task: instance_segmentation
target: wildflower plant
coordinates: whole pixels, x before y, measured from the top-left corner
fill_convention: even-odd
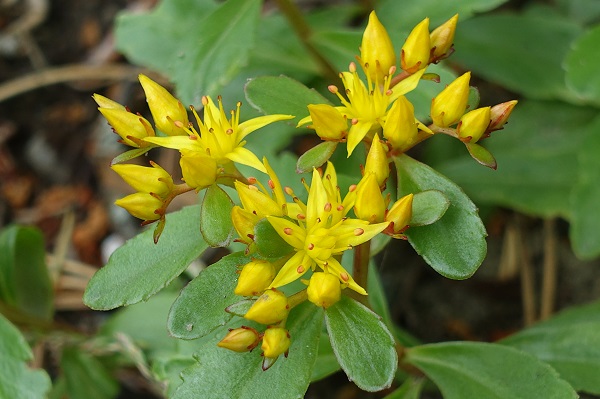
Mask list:
[[[486,253],[485,230],[475,206],[456,184],[406,153],[421,142],[446,134],[463,143],[471,156],[485,167],[496,168],[494,157],[484,146],[492,132],[503,129],[517,101],[480,107],[472,100],[469,71],[440,88],[425,111],[416,109],[409,96],[423,81],[433,85],[441,77],[427,68],[452,55],[458,14],[432,30],[426,17],[407,36],[400,52],[374,11],[370,13],[362,38],[359,55],[339,75],[340,81],[327,87],[332,102],[287,77],[254,78],[246,86],[247,100],[266,115],[245,119],[240,101],[230,112],[222,98],[201,97],[201,102],[187,111],[181,101],[144,74],[140,76],[153,122],[102,96],[94,96],[100,111],[129,150],[113,160],[112,168],[137,192],[115,202],[154,229],[129,240],[91,280],[83,300],[94,309],[109,309],[146,300],[181,274],[208,246],[229,248],[233,252],[205,269],[184,288],[169,310],[168,327],[171,336],[196,342],[195,361],[182,371],[183,382],[172,391],[175,398],[267,397],[282,398],[302,397],[310,383],[341,368],[358,387],[367,391],[380,391],[404,380],[404,390],[420,390],[426,374],[451,398],[462,397],[460,385],[446,381],[463,378],[442,364],[455,362],[456,347],[415,346],[392,325],[372,258],[391,239],[405,240],[439,273],[451,279],[467,279],[477,270]],[[282,168],[271,167],[272,159],[246,147],[249,134],[260,143],[261,129],[294,120],[298,129],[306,127],[323,141],[297,159],[297,178]],[[474,357],[487,353],[515,364],[528,364],[542,375],[534,387],[570,394],[570,387],[555,377],[547,366],[525,354],[499,345],[473,344],[463,348]],[[177,182],[167,171],[152,161],[147,165],[124,163],[157,147],[179,151],[182,182]],[[168,208],[175,196],[194,190],[201,193],[201,204],[170,213]],[[494,382],[512,379],[502,370]],[[286,103],[295,103],[293,115]],[[341,166],[346,160],[357,167]]]

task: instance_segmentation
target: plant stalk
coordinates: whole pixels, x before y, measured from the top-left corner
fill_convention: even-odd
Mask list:
[[[370,256],[370,240],[364,243],[359,245],[354,248],[353,275],[355,282],[366,290],[368,282],[368,271]],[[357,294],[352,296],[353,298],[369,308],[371,307],[367,296]]]

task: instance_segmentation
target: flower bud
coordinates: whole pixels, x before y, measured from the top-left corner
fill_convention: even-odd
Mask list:
[[[438,60],[443,58],[448,55],[448,52],[452,46],[454,39],[458,18],[458,14],[456,14],[443,24],[436,28],[430,35],[430,40],[433,59]]]
[[[268,195],[259,190],[255,186],[251,186],[235,181],[235,187],[237,191],[241,202],[244,209],[254,213],[262,218],[266,216],[284,216],[283,211],[281,206],[279,205]]]
[[[182,173],[183,179],[188,186],[198,190],[205,188],[211,185],[216,181],[217,175],[217,163],[213,158],[204,153],[190,150],[182,149],[181,151],[180,165]]]
[[[289,332],[284,328],[277,327],[273,328],[269,328],[264,332],[263,341],[261,347],[264,357],[269,358],[276,358],[282,354],[287,354],[290,344],[290,337]]]
[[[134,217],[147,221],[158,220],[161,216],[157,211],[163,207],[163,202],[152,195],[147,193],[138,192],[127,196],[121,199],[115,200],[115,205],[119,206],[127,210]]]
[[[134,114],[123,109],[115,108],[106,108],[100,107],[98,109],[106,119],[113,129],[122,139],[123,143],[132,147],[140,147],[140,141],[134,141],[134,139],[142,140],[146,138],[156,136],[149,122],[144,118],[139,115]]]
[[[402,95],[393,104],[386,117],[383,128],[383,135],[392,146],[392,148],[402,151],[411,147],[416,140],[418,133],[418,127],[415,120],[413,104]]]
[[[378,223],[383,221],[386,208],[384,199],[375,175],[376,174],[370,173],[364,176],[359,183],[356,192],[356,197],[354,207],[354,211],[357,217],[370,223]]]
[[[273,264],[267,261],[261,260],[253,260],[244,266],[238,279],[238,283],[234,291],[235,295],[246,296],[251,296],[258,295],[266,290],[273,280],[276,274],[275,268]]]
[[[429,18],[425,18],[411,31],[402,48],[401,53],[401,68],[411,74],[425,68],[429,65],[431,45],[430,46],[429,23]]]
[[[385,217],[385,221],[390,222],[392,236],[400,234],[406,227],[409,223],[412,217],[413,194],[408,194],[395,202],[387,213]]]
[[[396,57],[394,48],[390,38],[385,28],[378,19],[374,11],[372,11],[369,17],[369,21],[363,35],[360,49],[361,53],[360,60],[364,67],[366,73],[371,81],[382,83],[384,79],[389,73],[390,68],[396,64]]]
[[[289,309],[288,300],[286,296],[282,292],[273,288],[264,292],[251,307],[244,316],[246,319],[255,321],[259,323],[268,325],[278,323],[287,317]]]
[[[100,108],[112,109],[116,109],[125,111],[126,109],[127,108],[117,102],[99,94],[95,93],[93,96],[93,98],[97,104]]]
[[[319,137],[325,140],[341,140],[346,136],[348,128],[347,119],[336,109],[332,106],[327,104],[311,104],[307,106],[312,120],[312,125]]]
[[[182,135],[188,135],[183,128],[175,126],[174,122],[181,122],[182,125],[187,127],[188,121],[187,111],[180,101],[171,95],[166,89],[143,74],[139,74],[139,79],[145,93],[150,110],[157,128],[169,136]]]
[[[247,352],[253,350],[258,345],[260,338],[258,331],[250,327],[243,326],[235,329],[230,329],[228,333],[216,346],[224,348],[237,352]]]
[[[488,131],[493,131],[498,130],[503,128],[512,112],[514,108],[518,102],[516,99],[511,101],[505,102],[491,107],[490,114],[491,123],[488,128]]]
[[[150,161],[152,167],[147,167],[131,164],[117,164],[110,166],[114,171],[119,174],[124,181],[137,191],[143,193],[152,193],[164,199],[170,193],[173,188],[173,181],[171,175],[156,163]]]
[[[257,224],[260,219],[258,216],[236,205],[232,209],[231,216],[234,227],[240,238],[239,241],[240,241],[246,244],[251,244],[253,241],[251,237],[253,237],[255,225]]]
[[[307,290],[308,300],[320,307],[327,308],[339,301],[341,297],[341,284],[339,278],[334,274],[319,272],[315,272],[311,277]]]
[[[440,93],[432,100],[431,111],[431,117],[434,124],[440,127],[447,127],[456,123],[465,112],[468,101],[469,93],[469,83],[471,72],[467,72],[451,83]]]
[[[457,132],[460,139],[465,142],[476,143],[487,129],[490,123],[490,107],[482,107],[469,112],[462,116],[457,126]]]
[[[389,165],[389,161],[387,157],[387,147],[379,138],[378,134],[375,134],[369,151],[366,160],[364,170],[364,174],[373,173],[380,187],[384,185],[389,175],[390,170]]]

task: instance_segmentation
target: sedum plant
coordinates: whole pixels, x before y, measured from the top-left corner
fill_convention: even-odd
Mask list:
[[[406,240],[433,269],[451,279],[467,279],[478,269],[486,254],[486,232],[473,203],[455,183],[406,153],[421,142],[446,134],[461,142],[474,160],[491,169],[497,168],[494,157],[482,144],[505,125],[517,101],[478,107],[477,92],[471,87],[469,71],[437,90],[424,111],[411,97],[421,84],[436,84],[441,78],[435,64],[451,55],[458,14],[431,30],[427,17],[411,30],[399,51],[375,12],[371,12],[363,33],[357,60],[337,60],[349,67],[327,86],[327,98],[288,77],[258,77],[244,85],[247,101],[264,115],[243,118],[241,101],[230,112],[223,97],[200,96],[201,112],[191,105],[188,112],[181,101],[144,74],[139,76],[154,122],[99,94],[94,96],[100,110],[124,145],[132,148],[115,158],[111,166],[136,192],[115,202],[152,228],[129,240],[90,281],[83,300],[93,309],[106,310],[145,301],[172,282],[209,247],[228,247],[231,253],[205,269],[183,288],[168,312],[167,328],[173,337],[189,341],[186,351],[160,360],[156,377],[169,380],[168,394],[175,398],[269,397],[302,398],[310,383],[341,369],[363,391],[377,391],[399,386],[389,397],[416,398],[429,378],[436,384],[446,398],[575,398],[575,390],[550,366],[528,353],[506,345],[464,342],[420,345],[392,323],[372,258],[392,239]],[[274,131],[289,138],[304,126],[317,135],[321,142],[300,156],[295,163],[283,162],[260,137]],[[151,160],[147,166],[126,162],[158,147],[179,151],[181,184],[170,173]],[[169,204],[176,196],[189,191],[200,192],[200,204],[168,213]],[[234,4],[247,12],[259,2],[229,1],[212,13],[225,16]]]

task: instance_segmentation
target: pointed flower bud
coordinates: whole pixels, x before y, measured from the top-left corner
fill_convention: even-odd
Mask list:
[[[184,135],[188,134],[180,127],[176,126],[174,122],[180,122],[183,126],[187,127],[188,123],[187,111],[181,102],[171,95],[166,89],[143,74],[139,74],[139,80],[144,90],[150,110],[157,128],[169,136]]]
[[[360,49],[361,53],[360,58],[366,73],[371,81],[376,82],[383,83],[384,77],[388,75],[390,68],[396,64],[396,57],[394,48],[390,38],[386,30],[377,17],[373,10],[369,16],[369,20],[363,35]]]
[[[246,296],[251,296],[258,295],[266,290],[273,280],[276,274],[275,268],[273,264],[264,260],[253,260],[244,266],[238,279],[238,283],[234,291],[235,295]]]
[[[154,137],[155,135],[150,123],[144,118],[139,115],[134,114],[124,109],[116,108],[109,108],[99,107],[98,109],[106,119],[116,133],[122,138],[122,142],[127,145],[138,148],[144,145],[138,140],[142,140],[148,137]]]
[[[440,93],[432,100],[431,111],[431,117],[434,124],[440,127],[447,127],[456,123],[465,112],[468,101],[469,93],[469,82],[471,75],[470,71],[465,73],[451,83]]]
[[[335,275],[330,273],[316,272],[311,277],[307,290],[308,299],[317,306],[327,308],[339,301],[341,297],[341,284],[339,278]]]
[[[346,136],[348,128],[347,120],[337,109],[330,105],[326,104],[312,104],[308,105],[313,127],[319,137],[325,140],[341,140]]]
[[[429,18],[425,18],[411,31],[402,48],[401,53],[401,68],[411,74],[423,69],[429,65],[430,54],[431,44],[430,46],[429,23]]]
[[[448,55],[448,52],[452,46],[454,39],[458,18],[458,14],[456,14],[443,24],[436,28],[430,35],[430,40],[432,52],[432,58],[436,60],[444,58]]]
[[[270,216],[284,216],[283,211],[281,206],[274,200],[270,196],[259,190],[254,186],[250,186],[236,181],[234,184],[244,209],[249,211],[261,217]]]
[[[260,219],[260,217],[236,205],[232,209],[231,216],[234,227],[239,236],[239,241],[240,241],[246,244],[250,244],[254,241],[252,239],[254,232],[254,228]]]
[[[93,97],[98,106],[101,108],[111,109],[126,110],[126,108],[122,105],[117,102],[99,94],[95,93]]]
[[[287,317],[289,309],[288,300],[286,296],[281,292],[272,287],[272,289],[265,291],[256,301],[244,316],[246,319],[255,321],[259,323],[268,325],[278,323]]]
[[[115,204],[127,210],[134,217],[147,221],[158,220],[161,215],[155,212],[163,207],[163,202],[152,195],[147,193],[138,192],[117,200],[116,199]]]
[[[514,100],[498,104],[492,107],[490,111],[490,116],[491,122],[488,128],[488,131],[493,131],[501,129],[507,123],[508,119],[514,108],[518,102],[517,100]]]
[[[217,163],[213,158],[202,152],[183,149],[181,151],[180,165],[182,173],[183,179],[188,186],[200,190],[211,185],[216,181],[217,175]]]
[[[490,107],[482,107],[469,112],[462,116],[457,126],[457,132],[461,140],[466,142],[475,143],[479,140],[485,131],[487,130],[490,123]]]
[[[365,175],[370,173],[374,174],[380,187],[384,185],[389,175],[390,170],[389,165],[389,161],[387,157],[387,147],[379,138],[377,132],[374,137],[369,151],[367,155],[364,171]]]
[[[269,358],[276,358],[283,354],[287,355],[289,349],[290,343],[290,336],[288,331],[284,328],[275,327],[277,328],[268,328],[265,332],[263,337],[263,341],[261,347],[264,357]]]
[[[416,140],[418,133],[418,126],[414,114],[414,105],[402,95],[393,104],[386,117],[383,129],[383,135],[392,146],[393,149],[403,151],[411,147]]]
[[[391,236],[398,235],[403,231],[409,223],[412,217],[413,194],[408,194],[395,202],[387,213],[385,217],[385,221],[390,222],[391,230]]]
[[[171,175],[156,163],[150,161],[152,167],[147,167],[131,164],[115,164],[110,167],[119,174],[124,181],[137,191],[143,193],[152,193],[164,199],[170,193],[173,188],[173,181]]]
[[[378,183],[375,174],[369,173],[364,176],[359,183],[356,192],[356,197],[354,207],[354,211],[357,217],[370,223],[376,223],[383,222],[386,208],[384,200]]]
[[[253,328],[245,326],[234,329],[230,329],[228,333],[217,345],[219,347],[225,348],[239,353],[251,351],[258,345],[260,338],[258,331]]]

